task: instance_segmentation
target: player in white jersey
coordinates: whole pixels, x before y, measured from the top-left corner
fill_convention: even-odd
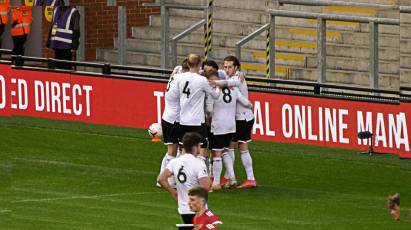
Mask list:
[[[233,141],[230,145],[230,149],[228,151],[234,162],[235,158],[234,152],[236,147],[238,146],[240,153],[242,162],[246,172],[247,178],[238,188],[252,188],[258,186],[254,176],[253,166],[248,144],[251,140],[251,134],[254,123],[254,115],[252,109],[246,106],[238,104],[236,114],[236,132],[234,136]],[[240,68],[240,64],[237,58],[233,56],[229,56],[224,59],[224,69],[226,73],[229,78],[233,83],[237,84],[241,93],[244,97],[248,99],[248,89],[247,84],[245,80],[243,80],[242,74],[239,70]]]
[[[176,82],[181,74],[173,74],[170,78],[166,88],[165,97],[165,106],[161,122],[163,134],[163,141],[166,146],[167,144],[167,152],[163,158],[160,169],[160,174],[164,169],[169,162],[176,157],[177,153],[180,135],[180,123],[179,125],[180,117],[180,113],[179,92],[178,87]]]
[[[219,97],[220,93],[218,88],[212,88],[206,78],[198,74],[201,64],[201,56],[194,54],[190,54],[188,58],[188,65],[191,71],[180,75],[177,82],[180,94],[180,118],[181,136],[188,132],[194,132],[198,133],[202,136],[203,160],[207,157],[206,150],[208,143],[207,136],[207,132],[205,124],[205,97],[216,99]]]
[[[200,186],[208,191],[211,187],[211,180],[208,175],[206,165],[201,159],[197,158],[201,148],[200,144],[202,137],[196,133],[186,133],[182,139],[183,147],[183,153],[177,158],[170,162],[160,176],[158,180],[162,187],[170,193],[174,199],[178,200],[178,209],[179,213],[182,217],[185,224],[192,224],[192,220],[195,214],[191,211],[188,203],[189,201],[188,191],[196,186]],[[172,176],[176,182],[176,189],[172,188],[169,184],[167,179]]]
[[[229,180],[226,187],[232,187],[236,185],[236,180],[234,171],[232,158],[228,153],[223,151],[228,149],[235,133],[236,133],[236,113],[238,104],[251,108],[251,104],[248,99],[242,96],[238,88],[234,87],[225,87],[221,89],[222,92],[217,100],[213,100],[211,103],[207,102],[207,113],[211,115],[211,127],[210,144],[213,155],[213,190],[217,190],[221,189],[220,180],[222,169],[222,160],[224,163]],[[208,72],[207,75],[208,80],[213,82],[219,80],[218,73],[214,71],[215,72]]]

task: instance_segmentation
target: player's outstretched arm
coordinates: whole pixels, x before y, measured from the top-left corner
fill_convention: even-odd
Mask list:
[[[177,191],[170,186],[168,182],[168,178],[172,176],[173,176],[173,174],[169,169],[165,169],[158,178],[158,182],[161,186],[163,188],[170,193],[175,200],[177,200]]]

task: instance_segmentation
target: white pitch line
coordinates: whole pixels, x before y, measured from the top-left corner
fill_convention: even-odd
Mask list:
[[[44,202],[62,200],[66,200],[85,199],[95,199],[107,197],[125,196],[140,195],[145,195],[156,194],[165,193],[163,192],[140,192],[138,193],[125,193],[109,194],[97,195],[81,196],[77,196],[59,197],[53,198],[33,199],[27,199],[23,200],[13,201],[10,203],[14,203],[33,202]]]
[[[68,167],[73,167],[91,169],[99,170],[104,171],[110,171],[124,173],[137,173],[150,175],[154,175],[157,173],[156,172],[140,170],[126,169],[117,168],[105,167],[107,166],[91,165],[74,163],[62,161],[48,160],[37,159],[19,158],[13,158],[13,160],[28,162],[37,163],[50,164],[63,166]]]

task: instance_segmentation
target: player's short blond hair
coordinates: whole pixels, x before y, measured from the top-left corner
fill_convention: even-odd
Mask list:
[[[197,54],[189,54],[187,59],[188,59],[187,63],[190,68],[195,68],[200,66],[201,64],[201,56]]]

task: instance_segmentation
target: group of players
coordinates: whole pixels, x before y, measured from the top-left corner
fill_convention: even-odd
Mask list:
[[[192,223],[193,214],[189,204],[188,191],[199,185],[209,191],[218,190],[224,188],[234,188],[237,184],[234,168],[235,150],[238,147],[247,178],[238,188],[252,188],[257,186],[253,170],[252,159],[249,151],[248,144],[251,140],[251,132],[254,122],[254,116],[251,104],[248,98],[248,89],[244,75],[240,70],[240,64],[237,58],[233,56],[229,56],[224,59],[224,70],[220,70],[214,61],[207,61],[203,62],[200,56],[196,54],[190,54],[180,67],[176,67],[167,85],[165,96],[165,107],[162,119],[163,140],[167,147],[167,151],[161,163],[161,171],[158,180],[159,184],[173,195],[178,200],[180,213],[185,223]],[[211,149],[212,160],[210,165],[208,149]],[[225,175],[221,177],[224,164],[226,170]],[[182,146],[182,154],[177,157],[179,150]],[[173,187],[175,183],[177,192]],[[197,141],[200,145],[196,146]]]

